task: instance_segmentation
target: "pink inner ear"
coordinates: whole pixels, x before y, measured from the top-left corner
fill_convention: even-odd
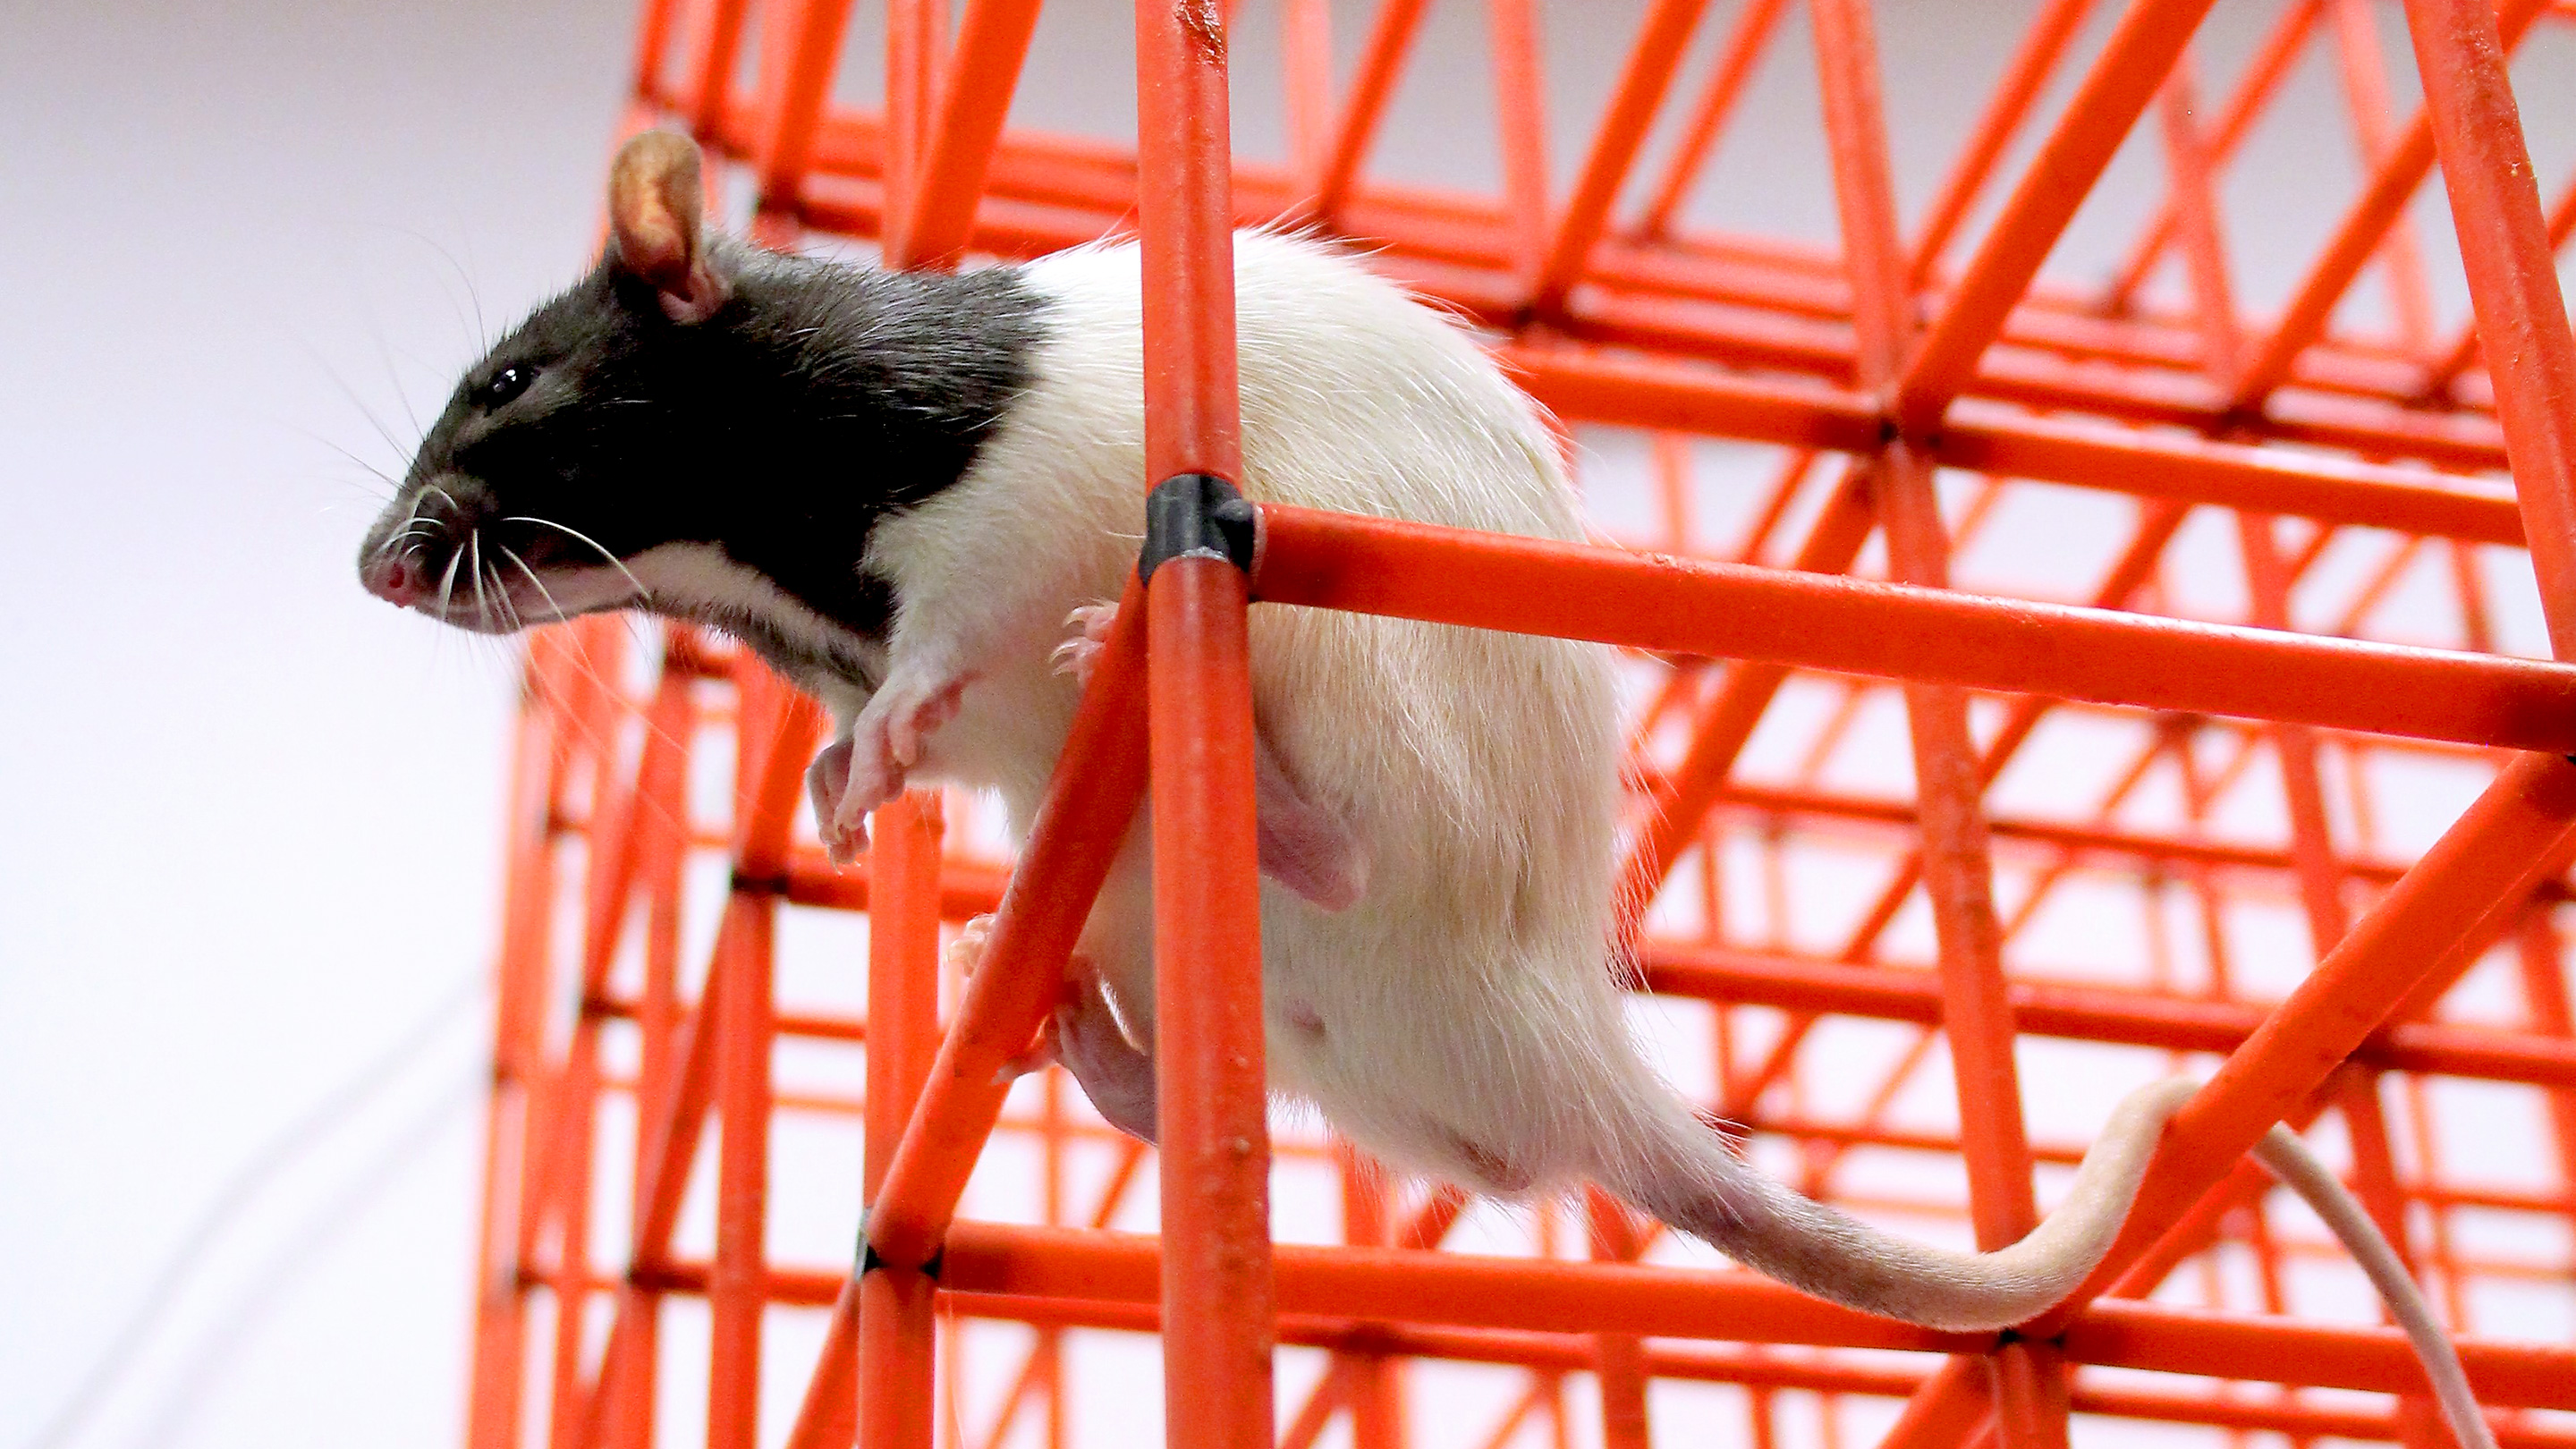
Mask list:
[[[700,212],[703,205],[697,148],[689,139],[667,132],[646,132],[630,140],[615,159],[610,182],[610,220],[620,266],[691,305],[697,305],[712,279],[700,254]]]

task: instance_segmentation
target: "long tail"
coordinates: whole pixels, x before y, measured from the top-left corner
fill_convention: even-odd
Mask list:
[[[2276,1125],[2257,1144],[2251,1153],[2272,1176],[2299,1195],[2326,1224],[2367,1275],[2414,1348],[2454,1436],[2462,1449],[2496,1449],[2494,1438],[2476,1402],[2458,1354],[2396,1253],[2372,1220],[2341,1184],[2287,1128]]]
[[[2179,1078],[2143,1088],[2119,1102],[2081,1166],[2066,1201],[2023,1240],[1983,1255],[1954,1252],[1895,1237],[1797,1193],[1749,1168],[1716,1134],[1674,1108],[1657,1108],[1660,1142],[1643,1172],[1631,1166],[1612,1190],[1660,1220],[1708,1241],[1748,1266],[1824,1299],[1925,1326],[1962,1331],[1998,1330],[2034,1319],[2072,1291],[2101,1259],[2117,1235],[2165,1122],[2195,1088]]]
[[[2081,1165],[2065,1201],[2025,1238],[2003,1249],[1974,1255],[1930,1247],[1882,1232],[1756,1172],[1676,1103],[1651,1105],[1653,1148],[1632,1161],[1600,1164],[1607,1186],[1652,1217],[1706,1240],[1747,1266],[1826,1300],[1924,1326],[1961,1331],[1999,1330],[2034,1319],[2066,1297],[2092,1272],[2117,1238],[2166,1122],[2199,1085],[2178,1077],[2139,1089],[2117,1104]],[[2368,1275],[2411,1341],[2462,1449],[2493,1449],[2494,1442],[2473,1398],[2457,1355],[2394,1251],[2339,1181],[2286,1129],[2275,1126],[2253,1151],[2257,1161],[2309,1203]]]

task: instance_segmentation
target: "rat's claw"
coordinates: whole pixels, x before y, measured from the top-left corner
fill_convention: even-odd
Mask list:
[[[1106,603],[1077,608],[1066,617],[1066,625],[1080,629],[1078,637],[1068,639],[1051,651],[1050,660],[1057,673],[1072,675],[1079,683],[1087,684],[1098,655],[1114,625],[1118,612],[1118,604]]]
[[[843,815],[842,806],[849,796],[855,748],[852,739],[843,736],[825,747],[808,767],[806,783],[819,835],[830,858],[837,864],[848,864],[864,852],[869,841],[863,811],[854,823]]]

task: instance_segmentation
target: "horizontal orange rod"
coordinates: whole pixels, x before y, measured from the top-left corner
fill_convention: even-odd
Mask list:
[[[1572,1333],[1366,1322],[1316,1313],[1284,1313],[1279,1322],[1279,1341],[1302,1346],[1567,1372],[1589,1371],[1595,1354],[1592,1338]],[[2075,1411],[2102,1416],[2386,1441],[2396,1437],[2394,1414],[2290,1400],[2080,1384],[2072,1391]],[[1741,1348],[1661,1342],[1646,1349],[1645,1365],[1655,1378],[1883,1397],[1907,1396],[1927,1382],[1924,1372],[1875,1359],[1750,1353]],[[1030,1324],[1042,1328],[1148,1333],[1160,1331],[1160,1313],[1150,1301],[1047,1297],[944,1289],[938,1296],[940,1310],[961,1317]],[[810,1308],[827,1304],[845,1281],[828,1273],[787,1268],[772,1275],[772,1303]],[[2576,1449],[2576,1434],[2526,1426],[2502,1430],[2498,1441],[2508,1449]],[[658,1292],[702,1292],[706,1266],[681,1262],[646,1275]],[[2171,1354],[2161,1326],[2146,1333],[2150,1353]],[[2192,1315],[2179,1331],[2197,1331],[2211,1315]],[[2281,1320],[2240,1317],[2262,1333]],[[2135,1325],[2122,1324],[2112,1332],[2135,1332]]]
[[[1960,404],[1926,450],[1944,466],[2175,500],[2509,545],[2522,543],[2521,521],[2511,489],[2421,469],[2368,464],[2310,454],[2286,456],[2276,449],[2150,433],[2094,422],[2033,418],[1988,405]],[[1868,454],[1878,447],[1880,426],[1868,402],[1855,393],[1818,386],[1739,377],[1674,363],[1603,356],[1591,350],[1544,344],[1514,344],[1500,355],[1531,395],[1562,416],[1591,422],[1712,434],[1795,447]]]
[[[2576,666],[2401,647],[1890,585],[1266,505],[1256,595],[1263,600],[1614,643],[1669,653],[1758,660],[1845,673],[2567,754],[2576,752]]]
[[[1612,1332],[1690,1338],[1957,1353],[1981,1351],[1992,1338],[1920,1329],[1821,1302],[1747,1273],[1641,1265],[1283,1244],[1275,1250],[1280,1312],[1567,1333]],[[2065,1339],[2071,1361],[2140,1369],[2381,1391],[2423,1381],[2410,1345],[2398,1329],[2313,1324],[2121,1300],[2094,1304],[2076,1318]],[[1160,1268],[1156,1241],[1141,1235],[959,1221],[951,1227],[941,1281],[951,1292],[1153,1303]],[[2576,1347],[2466,1340],[2458,1346],[2472,1383],[2490,1406],[2576,1408]]]
[[[1805,1012],[1935,1024],[1941,1019],[1939,983],[1930,971],[1850,964],[1745,950],[1648,941],[1640,946],[1639,965],[1651,991],[1731,1005],[1751,1004]],[[2023,1034],[2221,1054],[2234,1050],[2261,1028],[2271,1008],[2257,1003],[2196,1000],[2114,987],[2019,979],[2008,987],[2016,1026]],[[2390,1069],[2576,1089],[2576,1041],[2541,1033],[2421,1022],[2396,1022],[2380,1029],[2353,1053],[2358,1060]]]

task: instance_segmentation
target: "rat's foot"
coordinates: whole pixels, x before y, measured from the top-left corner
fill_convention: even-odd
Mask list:
[[[920,762],[924,739],[957,713],[963,689],[977,677],[971,673],[931,678],[897,669],[869,700],[852,725],[850,735],[827,748],[808,772],[822,840],[835,863],[847,864],[868,845],[867,814],[902,794],[910,768]],[[823,792],[836,776],[840,785],[826,810]]]
[[[1069,957],[1061,997],[1028,1050],[1004,1063],[998,1080],[1007,1081],[1051,1065],[1061,1065],[1072,1073],[1097,1111],[1111,1125],[1148,1143],[1155,1141],[1157,1101],[1153,1058],[1128,1040],[1110,1004],[1098,970],[1088,957],[1076,954]],[[994,917],[988,914],[971,919],[946,949],[942,959],[970,979],[981,966],[990,944]]]
[[[971,918],[943,951],[943,964],[956,970],[962,979],[970,981],[979,969],[989,948],[995,917],[988,913]],[[1054,1064],[1058,1060],[1055,1019],[1051,1012],[1029,1050],[1005,1062],[997,1079],[1008,1081]]]
[[[1087,685],[1098,656],[1116,620],[1119,606],[1114,602],[1076,608],[1066,619],[1067,626],[1078,626],[1081,634],[1058,645],[1050,656],[1057,672],[1070,675],[1080,684]]]
[[[1154,1057],[1130,1040],[1115,1016],[1095,966],[1086,958],[1078,955],[1069,958],[1065,996],[1048,1027],[1056,1059],[1075,1077],[1096,1112],[1113,1127],[1150,1145],[1157,1140],[1158,1103]]]
[[[1328,911],[1346,910],[1364,894],[1370,870],[1365,846],[1339,816],[1310,802],[1289,775],[1265,733],[1257,729],[1254,736],[1255,796],[1259,869],[1294,893]],[[1120,610],[1115,602],[1076,608],[1065,621],[1081,633],[1057,646],[1052,655],[1056,669],[1086,684]]]

